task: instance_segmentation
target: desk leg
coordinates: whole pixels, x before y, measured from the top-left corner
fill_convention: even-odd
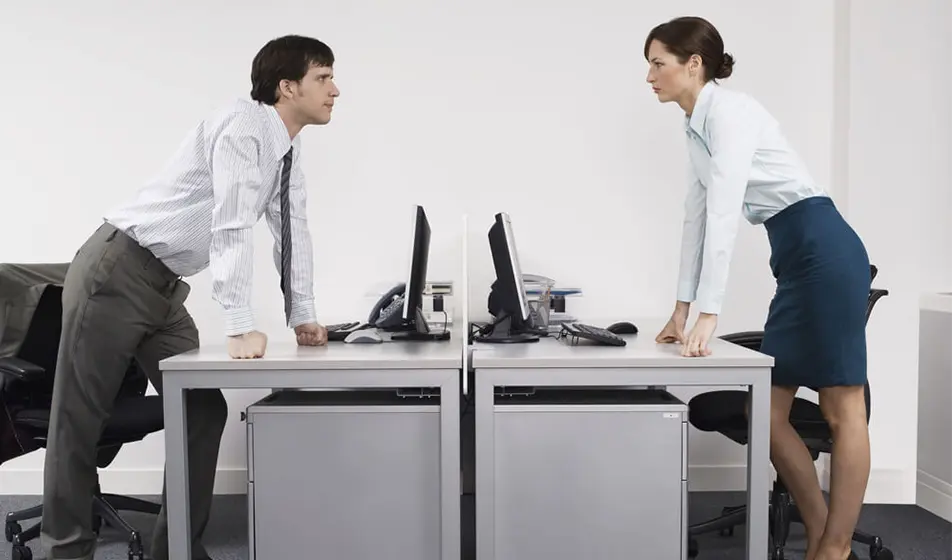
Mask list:
[[[187,418],[184,403],[185,393],[175,374],[165,377],[163,394],[166,461],[166,503],[168,515],[168,549],[170,558],[178,560],[192,560],[190,541],[190,518],[188,478],[187,436],[186,431]]]
[[[461,487],[460,470],[460,405],[459,401],[460,387],[458,372],[454,371],[443,383],[440,388],[441,440],[441,521],[442,547],[441,556],[443,560],[458,560],[461,555],[461,504],[460,491]]]
[[[480,372],[478,370],[475,376],[475,390],[470,392],[470,398],[475,398],[475,486],[476,528],[476,560],[493,560],[495,551],[494,518],[494,416],[494,385],[492,381],[485,378],[489,372],[484,371],[484,379],[480,380]]]
[[[747,531],[746,558],[760,560],[768,554],[768,511],[770,462],[769,464],[770,408],[770,397],[771,387],[769,373],[763,379],[750,386],[751,400],[749,419],[748,463],[747,480],[748,484],[747,505]]]

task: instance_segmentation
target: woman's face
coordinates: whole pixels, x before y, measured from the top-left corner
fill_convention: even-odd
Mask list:
[[[682,98],[684,94],[692,89],[696,80],[691,75],[691,65],[696,65],[696,60],[690,59],[684,64],[680,63],[676,56],[667,51],[664,44],[654,39],[649,46],[648,59],[649,69],[646,80],[652,87],[660,102],[676,101]]]

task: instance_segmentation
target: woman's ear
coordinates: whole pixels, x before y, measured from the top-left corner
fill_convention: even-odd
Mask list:
[[[697,75],[700,73],[702,65],[702,58],[696,54],[692,54],[688,61],[688,66],[689,72],[692,77]]]

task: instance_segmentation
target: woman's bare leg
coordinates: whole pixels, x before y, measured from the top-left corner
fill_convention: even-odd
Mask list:
[[[790,411],[798,388],[773,386],[771,396],[771,460],[778,474],[790,492],[800,513],[804,523],[808,541],[806,560],[813,560],[821,541],[827,521],[827,507],[817,477],[815,464],[805,444],[790,422]]]
[[[870,449],[865,398],[863,386],[839,386],[820,389],[820,406],[824,416],[831,428],[833,439],[831,462],[829,515],[815,560],[843,560],[849,556],[852,538],[864,500],[870,469]]]

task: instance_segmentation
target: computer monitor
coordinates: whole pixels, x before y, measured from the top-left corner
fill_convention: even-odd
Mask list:
[[[485,327],[474,337],[474,341],[489,342],[530,342],[537,341],[543,332],[533,325],[531,311],[525,289],[510,217],[505,213],[497,213],[493,224],[488,233],[489,243],[494,265],[496,279],[492,286],[489,301],[489,311],[494,317],[494,321]]]
[[[412,228],[412,239],[409,263],[408,278],[403,298],[403,304],[399,320],[392,323],[385,329],[399,331],[390,338],[394,340],[448,340],[450,334],[448,329],[438,332],[431,332],[423,311],[423,301],[426,283],[431,230],[424,208],[416,204],[413,209]]]

